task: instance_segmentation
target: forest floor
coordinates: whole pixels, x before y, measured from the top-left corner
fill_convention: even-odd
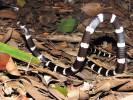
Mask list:
[[[133,96],[133,0],[26,0],[1,0],[0,5],[0,47],[0,57],[1,55],[0,62],[0,100],[66,100],[128,100],[132,100]],[[24,51],[21,55],[31,54],[27,57],[33,57],[30,50],[24,37],[24,33],[20,28],[15,25],[16,22],[20,21],[28,28],[37,47],[45,57],[49,59],[54,63],[59,66],[66,68],[71,66],[75,60],[79,49],[79,45],[87,26],[92,19],[98,14],[103,12],[106,12],[115,14],[121,22],[124,29],[125,34],[126,52],[125,51],[126,58],[126,62],[124,72],[115,76],[104,76],[99,74],[93,70],[85,63],[79,71],[73,75],[69,76],[62,75],[58,73],[49,70],[49,68],[44,68],[44,65],[41,63],[35,63],[30,59],[26,61],[26,57],[20,57],[18,49]],[[111,23],[105,22],[100,23],[91,37],[90,44],[93,47],[98,50],[106,53],[112,55],[111,58],[106,57],[102,57],[94,53],[92,55],[89,50],[86,58],[86,62],[91,60],[91,61],[99,66],[109,69],[115,69],[117,66],[117,55],[119,55],[117,51],[117,37],[115,33],[115,29]],[[17,52],[13,53],[10,49],[13,47],[18,48],[13,50]],[[11,45],[12,47],[8,47],[3,44]],[[12,7],[18,7],[19,9],[15,9]],[[66,23],[62,23],[64,19]]]

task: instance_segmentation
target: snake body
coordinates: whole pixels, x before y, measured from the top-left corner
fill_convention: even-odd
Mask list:
[[[88,64],[90,67],[91,68],[101,74],[108,76],[112,75],[116,75],[118,73],[122,73],[124,69],[125,65],[125,42],[124,31],[121,23],[118,18],[115,14],[107,13],[101,13],[94,17],[86,28],[86,29],[84,33],[80,44],[79,51],[76,58],[75,62],[68,68],[64,68],[60,66],[58,66],[51,62],[49,59],[42,55],[35,45],[33,41],[29,31],[27,27],[19,22],[17,24],[24,32],[25,37],[30,49],[35,56],[43,63],[45,67],[50,67],[50,70],[53,71],[57,72],[61,74],[67,75],[71,75],[77,72],[82,66],[85,60],[87,54],[87,50],[88,50],[91,37],[91,36],[98,25],[103,22],[107,21],[111,23],[112,23],[115,28],[115,32],[117,37],[117,66],[115,70],[108,70],[97,65],[93,63],[94,62],[88,60]],[[101,52],[102,51],[96,51],[98,50],[91,49],[94,53],[98,53],[97,52],[102,55],[104,55],[110,57],[110,55],[107,55]]]

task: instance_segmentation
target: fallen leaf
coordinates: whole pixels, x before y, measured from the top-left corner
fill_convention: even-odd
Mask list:
[[[0,52],[0,70],[6,70],[6,65],[8,62],[10,58],[10,55],[5,53]]]
[[[54,6],[58,7],[62,7],[66,5],[62,2],[58,2],[60,3],[55,3]]]
[[[17,4],[21,7],[23,7],[26,3],[26,1],[24,0],[17,0]]]
[[[63,47],[67,47],[68,46],[67,42],[62,42],[58,44]]]
[[[102,6],[102,3],[88,3],[82,7],[81,10],[85,12],[86,13],[91,16],[95,16],[99,13],[103,12],[104,10]]]
[[[0,18],[8,18],[15,19],[16,18],[16,14],[9,10],[0,10]]]
[[[6,70],[12,75],[20,76],[20,73],[17,68],[12,59],[10,55],[6,53],[0,52],[0,70]]]
[[[112,52],[112,44],[107,42],[108,41],[104,41],[102,45],[102,47],[108,51]]]
[[[22,76],[21,75],[16,66],[11,57],[10,57],[9,61],[6,66],[7,71],[12,75],[18,76]]]
[[[132,38],[125,34],[125,40],[126,44],[128,44],[132,46],[133,46],[133,43]]]
[[[29,99],[24,95],[19,95],[18,98],[18,100],[31,100]]]
[[[120,87],[119,87],[117,91],[133,91],[133,79],[120,79],[123,81],[129,81],[129,82],[125,84]]]
[[[80,95],[80,90],[81,89],[75,88],[71,90],[69,90],[67,95],[70,100],[78,100]]]
[[[4,34],[3,38],[1,40],[2,43],[5,43],[10,37],[11,39],[12,31],[13,33],[13,28],[10,28],[6,34]]]
[[[86,84],[89,84],[86,82],[85,81],[83,85],[79,85],[78,87],[76,86],[77,87],[71,86],[70,90],[69,88],[68,90],[67,99],[70,100],[89,100],[90,97],[89,94],[85,91],[89,90],[88,85],[86,88]]]
[[[109,0],[109,5],[114,8],[115,4],[115,0]]]
[[[48,88],[49,92],[57,98],[57,100],[65,100],[65,96],[57,90],[52,88]]]
[[[129,96],[124,97],[118,100],[132,100],[133,99],[133,95],[129,95]]]
[[[59,25],[58,31],[61,32],[71,32],[75,30],[77,28],[78,24],[78,20],[76,19],[63,19],[62,18],[61,23],[58,23],[57,21],[56,25]]]
[[[57,90],[66,97],[68,92],[66,88],[65,90],[65,88],[60,86],[56,84],[51,84],[51,86],[52,88]]]
[[[132,57],[133,55],[133,49],[130,49],[129,52]]]
[[[41,95],[43,94],[36,89],[38,88],[36,88],[28,81],[24,79],[21,79],[22,82],[27,92],[36,100],[51,100],[49,98],[44,95]]]
[[[105,100],[118,100],[116,96],[112,94],[106,96],[102,99]]]
[[[11,38],[17,40],[21,41],[25,41],[23,37],[21,36],[23,35],[16,30],[13,30],[13,32],[11,36]]]
[[[124,85],[125,84],[129,82],[129,80],[113,79],[108,79],[110,80],[103,80],[98,82],[100,83],[96,84],[96,85],[92,90],[90,93],[90,94],[94,94],[101,91],[108,91],[112,88],[113,88]]]
[[[124,17],[125,15],[117,9],[112,7],[106,7],[104,3],[89,3],[87,4],[80,9],[86,13],[91,16],[95,16],[100,13],[105,12],[107,12],[115,14],[121,17]],[[105,6],[105,7],[104,8],[104,6]]]
[[[107,12],[115,14],[121,17],[125,17],[125,15],[117,9],[115,8],[109,8],[111,9],[106,9],[102,12]]]
[[[43,33],[43,35],[41,35],[45,38],[48,37],[48,33]]]

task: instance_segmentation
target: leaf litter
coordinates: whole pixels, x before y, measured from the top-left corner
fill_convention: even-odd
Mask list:
[[[132,12],[133,1],[127,0],[104,0],[99,2],[98,0],[94,1],[82,0],[30,0],[27,1],[23,0],[18,0],[15,2],[12,0],[1,1],[6,4],[11,4],[15,6],[19,5],[21,9],[19,11],[15,12],[8,8],[6,11],[1,10],[0,13],[0,35],[3,39],[13,45],[11,39],[16,43],[18,48],[26,52],[31,53],[27,47],[25,40],[22,35],[24,33],[19,29],[11,24],[16,20],[20,20],[29,27],[31,33],[37,46],[45,56],[58,65],[65,67],[69,67],[74,61],[76,57],[79,47],[79,43],[81,40],[84,31],[90,20],[100,12],[110,12],[118,15],[125,29],[126,50],[127,58],[128,62],[124,73],[120,75],[111,77],[104,77],[92,71],[85,64],[79,72],[72,76],[67,76],[61,75],[55,72],[51,72],[48,68],[43,68],[43,65],[41,63],[37,64],[28,63],[11,57],[15,66],[16,70],[18,70],[21,75],[20,77],[2,70],[0,73],[0,83],[1,81],[0,89],[1,99],[14,100],[22,99],[23,100],[49,100],[53,99],[66,100],[86,100],[103,99],[124,100],[132,98],[133,84],[132,76],[133,68],[133,47],[133,43]],[[95,32],[91,39],[91,43],[101,50],[106,50],[111,53],[115,55],[116,53],[116,39],[113,28],[110,24],[105,23],[101,23]],[[78,25],[76,29],[72,32],[59,32],[58,30],[59,26],[56,25],[57,22],[61,22],[61,19],[71,19],[73,18],[78,20]],[[114,66],[116,59],[112,58],[113,60],[101,57],[94,54],[89,57],[96,59],[94,61],[100,64],[103,64],[107,66]],[[11,36],[10,27],[14,28]],[[51,85],[57,86],[59,88],[54,88]],[[61,91],[69,91],[65,93]],[[7,71],[6,67],[3,68]],[[9,68],[12,68],[10,64]]]

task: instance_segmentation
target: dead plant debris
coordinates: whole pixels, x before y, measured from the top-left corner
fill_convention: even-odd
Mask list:
[[[133,96],[133,32],[133,0],[95,0],[1,0],[0,4],[0,40],[3,42],[13,46],[26,52],[31,53],[28,48],[24,38],[23,37],[23,32],[13,24],[19,20],[28,26],[33,38],[36,45],[43,54],[49,59],[53,62],[60,66],[67,67],[71,65],[74,61],[76,57],[79,47],[79,43],[82,38],[83,32],[91,19],[99,13],[104,12],[108,12],[116,14],[119,18],[123,26],[125,31],[126,51],[127,62],[126,67],[124,73],[116,76],[109,77],[105,77],[94,72],[90,70],[86,64],[83,67],[79,72],[72,76],[67,76],[61,75],[55,72],[50,71],[49,68],[43,68],[43,66],[40,62],[39,64],[29,63],[16,59],[12,58],[10,55],[1,53],[0,66],[1,71],[0,74],[0,100],[54,100],[56,99],[61,100],[97,100],[95,99],[104,100],[132,100]],[[97,48],[110,54],[116,55],[116,42],[117,38],[114,34],[114,29],[112,25],[105,23],[101,23],[97,29],[92,37],[91,44]],[[70,32],[59,32],[57,23],[61,23],[61,19],[78,19],[78,26],[74,31]],[[112,67],[116,66],[116,57],[110,59],[93,54],[88,57],[93,58],[95,63],[101,64],[108,67]],[[16,11],[9,7],[4,7],[3,3],[4,4],[14,6],[18,6],[20,10]],[[7,60],[2,61],[5,57]],[[13,69],[16,72],[12,72]]]

